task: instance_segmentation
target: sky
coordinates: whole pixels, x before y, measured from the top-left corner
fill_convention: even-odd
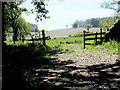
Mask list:
[[[59,0],[49,0],[49,2],[47,1],[45,2],[49,5],[45,8],[50,11],[49,12],[47,15],[50,16],[50,19],[44,19],[41,21],[37,22],[35,21],[36,13],[32,14],[29,15],[29,16],[24,13],[22,15],[23,19],[24,17],[26,21],[31,23],[36,24],[38,25],[38,29],[40,30],[44,29],[45,30],[51,30],[62,29],[67,28],[66,26],[67,24],[69,29],[70,28],[72,27],[72,23],[73,23],[77,20],[85,20],[91,18],[105,17],[112,16],[114,15],[114,11],[112,10],[101,8],[101,4],[105,1],[107,0],[64,0],[63,2],[59,2]],[[21,7],[24,7],[28,9],[29,10],[31,10],[33,8],[31,4],[30,0],[26,0],[28,1],[26,3],[25,1]]]

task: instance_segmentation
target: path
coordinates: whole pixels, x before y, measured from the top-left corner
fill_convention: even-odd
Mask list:
[[[59,88],[71,89],[71,90],[76,89],[80,90],[83,89],[95,89],[104,88],[108,89],[115,88],[120,89],[120,85],[119,87],[120,81],[120,61],[116,59],[118,58],[117,55],[111,53],[110,55],[109,55],[105,53],[100,50],[98,53],[98,50],[93,51],[95,52],[90,52],[90,50],[86,50],[81,51],[80,47],[77,46],[77,45],[73,48],[77,48],[78,52],[79,50],[80,52],[65,53],[60,53],[53,56],[51,62],[46,66],[40,69],[36,69],[35,76],[39,78],[38,79],[43,81],[41,85],[43,86],[41,87],[45,86],[46,90],[49,88],[51,90],[54,88]]]

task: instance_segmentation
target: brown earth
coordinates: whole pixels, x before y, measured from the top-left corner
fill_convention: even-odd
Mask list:
[[[66,53],[62,53],[60,52],[53,56],[51,61],[48,66],[44,67],[41,69],[36,69],[36,76],[38,76],[42,79],[44,84],[48,85],[49,86],[45,88],[51,90],[54,88],[59,88],[72,90],[91,90],[96,89],[94,90],[101,89],[105,89],[109,90],[111,89],[115,89],[119,90],[120,88],[119,83],[120,85],[120,60],[117,60],[119,56],[111,52],[108,54],[107,55],[106,51],[109,52],[107,49],[103,49],[91,51],[92,50],[86,49],[82,50],[81,47],[80,48],[78,44],[75,44],[75,46],[73,48],[77,50],[76,52]],[[47,75],[43,74],[45,76],[39,76],[41,72],[43,73],[47,73]],[[58,48],[54,49],[57,50],[57,49]]]

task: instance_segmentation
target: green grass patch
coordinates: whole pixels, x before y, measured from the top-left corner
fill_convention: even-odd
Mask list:
[[[65,38],[59,38],[48,40],[46,40],[46,42],[47,46],[52,47],[60,45],[60,42],[64,42],[64,43],[68,41],[69,42],[82,41],[83,41],[83,38],[79,37],[67,37]]]

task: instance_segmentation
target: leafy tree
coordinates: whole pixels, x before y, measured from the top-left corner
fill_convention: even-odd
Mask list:
[[[26,22],[25,19],[20,16],[17,20],[16,26],[18,27],[18,31],[17,29],[18,33],[18,34],[21,40],[22,35],[23,36],[25,36],[29,34],[31,30],[31,24]]]
[[[104,18],[100,21],[100,25],[104,28],[102,29],[108,29],[112,28],[117,21],[120,20],[120,17],[116,16],[112,17]]]
[[[37,24],[31,24],[31,32],[38,32],[39,31],[38,28]]]
[[[39,1],[41,2],[31,2],[32,5],[33,3],[34,9],[31,9],[31,11],[32,13],[37,12],[37,14],[35,19],[38,23],[39,20],[42,20],[42,18],[46,18],[44,19],[49,18],[50,18],[50,16],[46,16],[46,14],[50,11],[46,10],[45,6],[48,6],[48,4],[46,4],[45,5],[44,0]]]
[[[79,27],[83,27],[84,25],[84,21],[80,20],[79,23]]]
[[[36,32],[40,31],[38,30],[38,26],[36,24],[35,32]]]
[[[109,0],[108,2],[104,2],[101,6],[103,8],[115,10],[117,12],[119,12],[120,10],[118,7],[119,3],[120,5],[120,0]]]
[[[78,25],[75,21],[72,25],[73,28],[77,28],[78,26]]]
[[[14,25],[16,25],[16,21],[22,13],[22,12],[26,12],[28,10],[25,8],[20,8],[19,5],[23,3],[13,2],[2,2],[2,7],[4,10],[4,14],[3,18],[5,19],[3,19],[4,25],[4,30],[5,30],[7,29],[5,28],[12,27],[13,28],[14,36],[14,40],[17,41],[17,35],[18,37],[17,33],[18,27]],[[48,5],[44,3],[44,0],[43,1],[37,2],[32,1],[31,4],[33,4],[34,8],[34,9],[31,10],[32,13],[37,12],[37,14],[35,19],[38,23],[38,20],[42,20],[42,18],[49,18],[49,17],[45,15],[48,13],[48,10],[45,9],[45,6]],[[5,34],[4,33],[5,31],[3,33],[3,41],[5,41]]]
[[[96,18],[92,18],[90,22],[91,23],[93,27],[99,27],[100,20]]]
[[[3,2],[4,14],[4,22],[3,20],[4,24],[4,30],[6,30],[6,28],[11,27],[13,28],[14,36],[14,40],[17,41],[17,31],[18,27],[16,25],[16,21],[22,13],[22,12],[26,12],[28,10],[25,8],[21,8],[17,6],[21,4],[22,3],[12,2]]]
[[[93,27],[92,24],[87,24],[86,27],[89,32],[89,28],[92,28]]]

